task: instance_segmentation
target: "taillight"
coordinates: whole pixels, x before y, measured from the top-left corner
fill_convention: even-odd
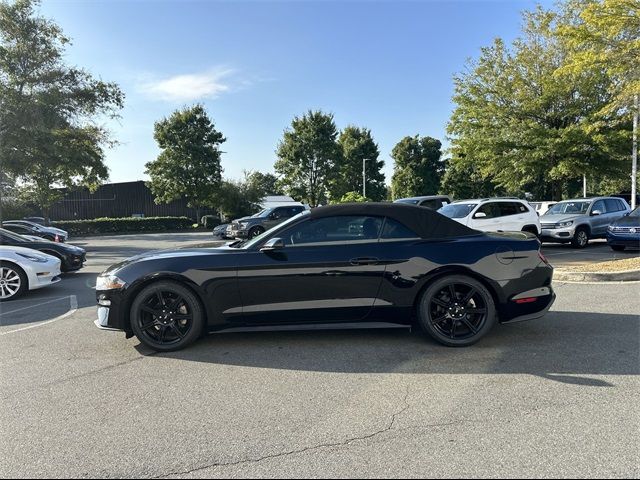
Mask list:
[[[549,261],[548,260],[541,251],[538,251],[539,257],[545,264],[549,265]]]

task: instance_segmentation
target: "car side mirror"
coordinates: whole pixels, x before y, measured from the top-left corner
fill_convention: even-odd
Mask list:
[[[284,249],[285,245],[283,239],[275,237],[277,238],[272,238],[267,241],[260,249],[261,252],[271,252],[278,251]]]
[[[486,213],[482,212],[477,212],[474,216],[475,219],[484,218],[488,217],[487,216]]]
[[[599,210],[594,210],[591,212],[591,216],[597,216],[602,214],[603,213]]]

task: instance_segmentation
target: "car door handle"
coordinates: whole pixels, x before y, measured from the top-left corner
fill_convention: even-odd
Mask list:
[[[361,257],[357,258],[354,258],[349,261],[353,265],[371,265],[379,263],[379,259],[374,257]]]
[[[324,272],[325,277],[326,276],[330,276],[334,277],[343,276],[347,273],[343,271],[331,270],[333,271],[328,271]]]

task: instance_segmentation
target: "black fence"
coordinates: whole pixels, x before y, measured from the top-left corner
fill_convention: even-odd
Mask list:
[[[107,184],[103,185],[94,193],[85,188],[66,190],[64,198],[51,207],[50,214],[51,220],[79,220],[106,217],[118,218],[136,216],[154,217],[159,216],[185,216],[196,220],[196,210],[188,207],[186,200],[180,200],[165,204],[156,204],[152,193],[143,181]],[[215,214],[215,210],[201,209],[200,215]]]

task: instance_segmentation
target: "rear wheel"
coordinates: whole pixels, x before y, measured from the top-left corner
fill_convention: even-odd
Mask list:
[[[625,250],[625,246],[623,245],[610,245],[611,248],[615,251],[623,251]]]
[[[0,262],[0,300],[1,302],[12,300],[22,295],[28,289],[28,280],[25,273],[19,267],[7,262]]]
[[[579,227],[575,232],[574,237],[571,243],[573,247],[578,248],[584,248],[588,245],[589,239],[589,233],[587,229],[583,227]]]
[[[424,331],[441,344],[448,346],[462,347],[471,345],[477,342],[488,333],[495,324],[496,318],[495,304],[490,293],[482,283],[470,277],[459,275],[451,275],[439,279],[426,289],[421,298],[418,311],[418,317],[420,325]]]
[[[176,282],[170,281],[163,281],[151,285],[142,290],[134,299],[131,309],[131,328],[138,339],[148,347],[158,351],[174,351],[184,348],[195,341],[200,335],[203,330],[205,319],[203,309],[197,297],[187,288]]]

